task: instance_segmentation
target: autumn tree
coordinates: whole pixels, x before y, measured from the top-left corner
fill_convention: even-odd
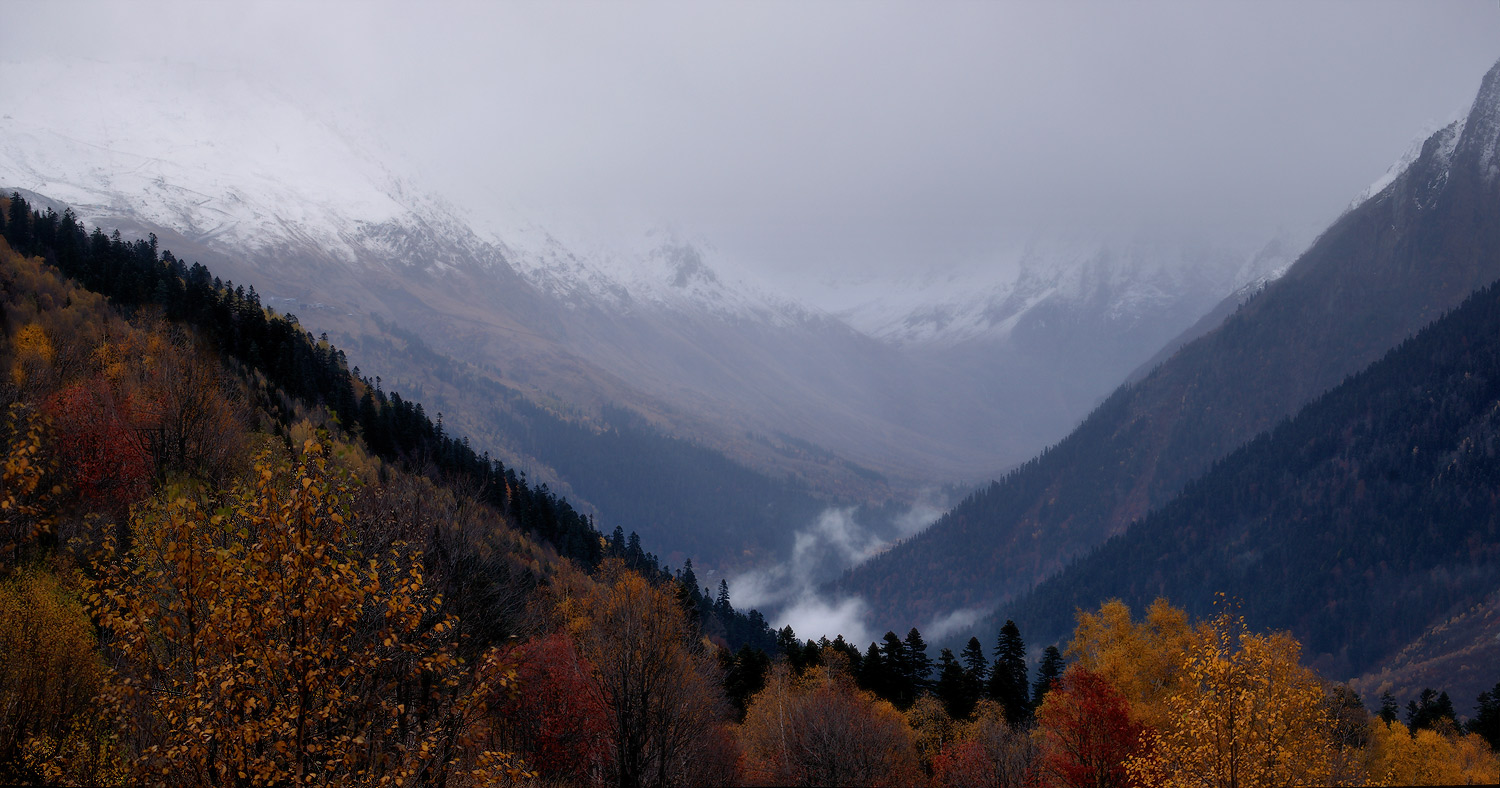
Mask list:
[[[903,716],[890,703],[862,690],[837,666],[818,666],[797,679],[784,665],[775,667],[765,689],[753,699],[740,733],[746,756],[746,776],[752,784],[822,786],[862,785],[869,786],[901,786],[915,783],[919,774],[912,732]]]
[[[956,742],[961,725],[949,714],[943,701],[931,693],[921,695],[904,714],[913,734],[919,761],[923,768],[930,771],[936,758]]]
[[[1263,786],[1328,785],[1331,777],[1334,751],[1327,734],[1331,723],[1318,677],[1300,664],[1300,644],[1287,633],[1253,634],[1245,631],[1243,620],[1226,607],[1195,630],[1185,651],[1178,655],[1178,684],[1165,700],[1166,715],[1149,752],[1132,758],[1129,771],[1143,783],[1167,786],[1210,786],[1214,788],[1249,788]]]
[[[122,517],[128,514],[129,506],[145,497],[150,490],[152,466],[145,444],[133,423],[128,403],[124,402],[102,381],[89,380],[65,386],[47,399],[45,410],[52,423],[52,448],[70,488],[75,492],[80,503],[90,510]]]
[[[140,393],[139,420],[150,441],[150,448],[160,473],[170,470],[179,470],[199,477],[218,480],[226,478],[240,449],[239,432],[232,426],[239,423],[238,405],[218,363],[195,346],[190,335],[180,329],[160,324],[151,331],[148,342],[156,356]]]
[[[126,778],[123,750],[94,703],[105,678],[105,667],[98,654],[95,633],[81,604],[54,574],[38,569],[27,569],[0,583],[0,780],[10,783],[114,784]]]
[[[605,564],[597,583],[581,584],[563,601],[563,613],[580,658],[588,665],[586,685],[608,714],[613,782],[624,788],[651,788],[722,781],[731,777],[734,758],[724,724],[728,713],[714,659],[689,627],[672,591],[655,586],[614,559]]]
[[[33,410],[20,403],[14,403],[6,415],[4,454],[0,459],[0,574],[7,573],[15,567],[29,548],[41,537],[51,532],[54,525],[54,502],[64,492],[54,481],[55,470],[53,460],[44,452],[43,436],[44,422]]]
[[[1037,715],[1036,739],[1041,753],[1036,766],[1042,785],[1072,788],[1119,788],[1150,783],[1130,775],[1126,765],[1131,758],[1142,756],[1144,727],[1132,718],[1128,701],[1102,674],[1075,665],[1066,670],[1046,698]]]
[[[513,674],[492,650],[469,665],[455,656],[450,636],[456,622],[438,612],[440,602],[427,591],[420,556],[397,549],[366,558],[353,550],[348,485],[327,463],[325,447],[309,440],[295,464],[276,465],[268,455],[257,464],[254,481],[216,507],[184,496],[142,509],[132,520],[133,543],[126,550],[109,543],[97,561],[89,603],[121,670],[105,697],[118,709],[125,729],[137,731],[138,770],[142,780],[198,785],[438,784],[522,773],[503,753],[475,752],[468,735],[487,714],[487,703],[513,683]]]
[[[1374,725],[1365,768],[1371,785],[1405,786],[1426,785],[1500,785],[1500,759],[1479,736],[1472,734],[1461,736],[1451,731],[1445,735],[1433,729],[1411,730],[1399,722],[1389,723],[1382,721]]]
[[[590,666],[581,659],[568,633],[557,632],[521,645],[509,657],[517,667],[517,682],[526,689],[505,699],[496,711],[506,736],[505,743],[524,756],[528,765],[542,780],[559,780],[574,784],[598,784],[612,769],[613,751],[609,728],[609,712],[589,685]]]
[[[1073,638],[1066,649],[1066,654],[1085,670],[1100,674],[1128,700],[1133,717],[1149,727],[1159,728],[1166,722],[1165,699],[1176,688],[1179,677],[1179,665],[1192,637],[1192,629],[1185,611],[1171,606],[1165,599],[1156,599],[1139,621],[1133,620],[1129,607],[1115,598],[1104,603],[1097,612],[1079,611]]]
[[[933,783],[942,788],[1028,788],[1035,785],[1034,770],[1038,756],[1038,748],[1035,737],[1010,725],[1006,721],[1003,707],[993,701],[983,700],[978,704],[972,721],[961,726],[957,740],[933,761]]]

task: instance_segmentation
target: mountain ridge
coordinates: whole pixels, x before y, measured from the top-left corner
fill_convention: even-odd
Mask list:
[[[1500,275],[1500,198],[1486,169],[1496,141],[1479,135],[1500,133],[1500,63],[1486,74],[1461,135],[1456,124],[1438,132],[1424,144],[1422,154],[1383,190],[1333,223],[1286,273],[1241,306],[1217,328],[1188,343],[1138,381],[1119,388],[1067,438],[945,515],[931,528],[847,574],[835,587],[841,593],[860,595],[892,623],[923,623],[955,610],[990,607],[1021,593],[1171,498],[1222,457],[1356,371]],[[906,577],[911,566],[922,567],[925,585]]]

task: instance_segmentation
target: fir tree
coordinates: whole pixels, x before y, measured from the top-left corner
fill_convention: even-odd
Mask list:
[[[1048,646],[1044,651],[1043,657],[1038,669],[1037,679],[1033,688],[1033,694],[1032,705],[1033,709],[1040,707],[1047,693],[1061,677],[1065,667],[1065,662],[1056,646]]]
[[[1388,690],[1381,695],[1381,707],[1378,715],[1388,726],[1398,721],[1399,717],[1399,706],[1397,701]]]
[[[887,687],[886,668],[882,654],[876,644],[871,642],[863,658],[858,675],[858,683],[861,688],[882,697],[887,695]]]
[[[938,662],[938,676],[935,686],[935,694],[944,704],[950,716],[956,720],[964,720],[973,712],[974,700],[969,690],[967,673],[950,649],[945,648],[941,650]]]
[[[915,689],[911,682],[911,671],[905,644],[894,632],[887,632],[883,638],[881,649],[885,680],[886,692],[880,694],[899,708],[905,710],[915,698]]]
[[[988,687],[988,695],[1004,707],[1007,722],[1014,726],[1025,724],[1030,719],[1029,686],[1025,644],[1014,621],[1008,619],[998,635],[995,658]]]
[[[913,699],[930,687],[933,664],[927,653],[927,645],[916,627],[912,627],[904,641],[907,664],[907,680],[911,685]]]
[[[1476,715],[1469,721],[1467,728],[1468,732],[1479,735],[1487,741],[1492,749],[1500,751],[1500,682],[1492,690],[1480,693],[1477,699]]]
[[[714,605],[715,611],[725,615],[733,611],[730,601],[729,591],[726,579],[721,579]]]
[[[1456,727],[1456,716],[1451,700],[1446,692],[1439,693],[1431,688],[1424,688],[1420,694],[1418,700],[1409,702],[1407,712],[1407,726],[1413,732],[1424,729],[1442,729],[1451,726]]]
[[[985,693],[986,684],[990,674],[990,667],[981,643],[977,637],[971,637],[962,652],[961,659],[964,669],[965,691],[971,709]]]

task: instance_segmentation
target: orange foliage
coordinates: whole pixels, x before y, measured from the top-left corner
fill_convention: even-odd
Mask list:
[[[785,664],[779,664],[768,679],[767,686],[751,700],[741,732],[746,759],[746,775],[752,784],[828,786],[848,785],[897,786],[914,784],[920,776],[913,732],[900,712],[887,702],[857,688],[852,679],[842,672],[822,665],[793,680]]]
[[[89,602],[122,667],[107,696],[123,715],[122,726],[139,731],[139,776],[165,784],[409,784],[431,780],[523,775],[504,754],[475,752],[470,733],[485,716],[488,701],[514,684],[514,675],[492,651],[470,667],[456,656],[449,636],[456,622],[436,614],[439,602],[425,590],[420,557],[394,552],[364,561],[350,549],[349,487],[327,469],[322,446],[309,442],[300,461],[287,473],[262,460],[253,486],[239,491],[217,512],[185,498],[145,509],[132,519],[132,547],[97,559]]]

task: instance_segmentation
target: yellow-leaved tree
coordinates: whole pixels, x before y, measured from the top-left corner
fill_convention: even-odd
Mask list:
[[[1178,659],[1176,688],[1163,699],[1164,715],[1145,754],[1132,758],[1126,766],[1134,780],[1145,785],[1204,788],[1258,788],[1262,786],[1329,786],[1333,769],[1334,746],[1327,734],[1331,724],[1321,683],[1313,672],[1299,664],[1300,644],[1287,633],[1254,634],[1245,631],[1243,619],[1224,606],[1219,613],[1196,628]]]
[[[1155,729],[1167,722],[1166,699],[1176,690],[1182,656],[1187,650],[1194,633],[1186,612],[1158,597],[1147,610],[1141,620],[1135,621],[1128,606],[1118,599],[1106,601],[1097,612],[1079,611],[1074,636],[1067,648],[1067,654],[1077,666],[1104,677],[1129,703],[1132,718]]]
[[[81,603],[52,573],[35,568],[22,570],[0,583],[0,781],[53,784],[123,784],[127,776],[122,750],[94,703],[106,672],[97,650],[96,636]]]
[[[88,600],[119,670],[104,695],[121,716],[121,730],[136,731],[137,779],[165,785],[455,785],[524,776],[503,754],[480,752],[471,739],[491,699],[510,687],[514,675],[491,650],[468,665],[455,655],[452,617],[439,614],[441,602],[425,586],[421,555],[397,549],[362,556],[350,510],[350,485],[328,466],[323,445],[309,440],[295,463],[261,457],[252,483],[239,489],[217,508],[187,497],[145,507],[132,518],[129,546],[109,545],[93,565],[97,576]]]
[[[0,460],[0,576],[8,572],[20,562],[29,547],[39,538],[52,530],[53,501],[62,491],[51,482],[52,467],[49,459],[43,451],[43,420],[31,409],[17,402],[8,408],[4,452]]]
[[[1370,785],[1400,786],[1439,785],[1487,785],[1500,784],[1500,759],[1477,734],[1460,735],[1455,731],[1443,733],[1430,729],[1419,730],[1414,734],[1400,722],[1387,723],[1378,720],[1373,723],[1370,745],[1367,751],[1366,769]]]

